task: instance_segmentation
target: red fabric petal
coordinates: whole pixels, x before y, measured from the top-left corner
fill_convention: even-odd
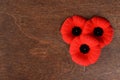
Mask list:
[[[86,19],[80,16],[74,16],[67,18],[64,22],[62,26],[60,31],[63,39],[67,44],[70,44],[71,42],[76,36],[75,37],[72,33],[72,29],[74,26],[78,26],[79,27],[83,30],[86,20]]]
[[[91,20],[87,20],[89,21],[86,21],[85,26],[83,32],[83,34],[86,34],[93,35],[94,26]]]
[[[110,26],[110,25],[109,21],[102,17],[96,16],[91,19],[91,20],[94,26],[94,27],[99,26],[104,29]]]
[[[97,40],[90,36],[84,35],[79,36],[81,37],[76,37],[72,42],[70,45],[70,50],[69,51],[71,55],[73,61],[78,64],[83,66],[87,66],[96,62],[98,59],[100,55],[100,51],[101,49],[99,45],[99,42]],[[82,44],[87,44],[88,45],[90,49],[89,53],[85,54],[82,53],[79,49]]]
[[[104,30],[104,36],[102,37],[103,39],[104,44],[107,45],[111,42],[113,38],[113,33],[114,35],[112,27],[110,26]]]
[[[96,16],[86,22],[83,32],[83,34],[85,34],[90,35],[94,37],[99,41],[101,48],[102,48],[107,45],[112,41],[113,35],[113,30],[109,22],[109,21],[104,18]],[[96,27],[99,27],[103,29],[103,31],[104,31],[102,36],[98,36],[98,37],[93,34],[93,32]]]

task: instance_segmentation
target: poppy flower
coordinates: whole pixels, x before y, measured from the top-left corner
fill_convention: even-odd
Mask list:
[[[104,46],[109,44],[112,40],[113,36],[113,30],[111,25],[108,20],[105,20],[107,19],[100,17],[96,16],[86,22],[85,27],[83,33],[85,34],[89,34],[96,38],[99,42],[101,47],[105,47]]]
[[[70,45],[70,50],[69,51],[73,61],[78,64],[83,66],[87,66],[91,64],[94,64],[98,59],[100,55],[101,49],[99,45],[98,39],[97,41],[95,38],[94,38],[90,36],[86,36],[82,35],[83,36],[77,37],[75,38]]]
[[[75,15],[75,16],[70,17],[66,19],[62,25],[61,30],[60,30],[63,40],[68,44],[70,44],[74,38],[80,36],[82,33],[86,20],[86,19],[80,16]]]

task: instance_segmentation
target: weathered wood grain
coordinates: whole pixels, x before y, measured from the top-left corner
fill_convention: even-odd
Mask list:
[[[120,61],[119,63],[120,57],[120,4],[120,0],[0,0],[0,80],[119,80],[120,78]],[[114,33],[114,38],[111,44],[103,49],[102,52],[101,56],[97,63],[88,67],[87,68],[86,72],[83,72],[83,67],[80,66],[74,63],[71,59],[68,50],[69,50],[69,46],[64,43],[61,38],[61,36],[59,32],[60,27],[65,18],[69,16],[75,15],[75,14],[84,16],[85,17],[89,19],[91,17],[95,15],[103,16],[104,17],[108,19],[111,23],[114,29],[115,35]]]

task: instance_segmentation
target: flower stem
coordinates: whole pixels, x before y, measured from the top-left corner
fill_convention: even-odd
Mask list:
[[[84,72],[86,72],[86,67],[84,66],[83,70],[84,68]]]

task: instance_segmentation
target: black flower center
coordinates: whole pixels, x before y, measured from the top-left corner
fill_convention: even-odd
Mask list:
[[[87,54],[88,53],[90,49],[88,45],[84,44],[83,43],[80,47],[80,51],[84,54]]]
[[[79,36],[80,35],[82,30],[81,31],[80,27],[74,26],[74,28],[72,30],[72,34],[75,36]]]
[[[99,27],[96,27],[94,30],[94,35],[97,36],[102,36],[103,34],[103,29]]]

